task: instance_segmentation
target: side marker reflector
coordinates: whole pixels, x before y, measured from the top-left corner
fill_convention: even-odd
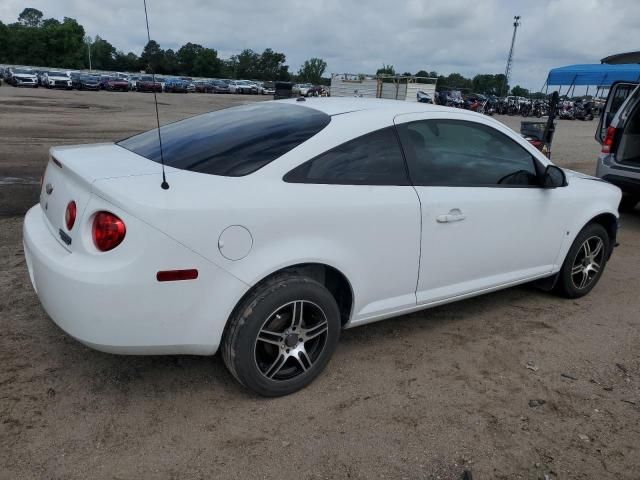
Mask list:
[[[176,281],[189,280],[193,280],[198,278],[198,269],[185,269],[183,270],[173,270],[161,271],[157,272],[156,278],[159,282]]]

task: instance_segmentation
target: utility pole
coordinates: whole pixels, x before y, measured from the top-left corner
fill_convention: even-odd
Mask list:
[[[90,43],[87,44],[88,48],[88,54],[89,64],[89,68],[90,72],[92,70],[91,59],[91,54]]]
[[[514,48],[515,44],[517,29],[520,24],[520,16],[514,16],[514,20],[513,27],[514,27],[512,39],[508,57],[505,71],[505,75],[504,82],[501,88],[500,92],[501,94],[506,85],[507,89],[508,89],[513,59]]]
[[[89,69],[90,71],[92,70],[91,59],[91,37],[86,35],[85,40],[87,44],[88,52]]]

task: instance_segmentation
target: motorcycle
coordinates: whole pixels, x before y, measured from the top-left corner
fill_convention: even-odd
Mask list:
[[[519,112],[522,117],[527,117],[530,115],[532,106],[531,107],[531,103],[528,102],[524,102],[519,104]]]
[[[488,99],[483,102],[478,110],[477,109],[478,112],[488,116],[493,116],[497,111],[497,107],[495,103],[489,99]]]
[[[540,118],[545,114],[544,107],[541,101],[535,101],[532,108],[531,115],[537,117],[535,118]]]
[[[589,101],[584,102],[582,101],[577,101],[574,105],[574,118],[581,120],[588,120],[590,121],[594,119],[593,102]]]
[[[571,120],[575,119],[574,105],[573,102],[565,101],[560,107],[558,114],[559,119]]]
[[[417,101],[421,103],[425,103],[432,104],[434,103],[433,99],[431,95],[423,91],[418,91],[417,94]]]

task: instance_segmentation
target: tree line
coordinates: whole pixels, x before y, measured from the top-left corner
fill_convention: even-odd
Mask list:
[[[177,49],[164,49],[154,39],[147,43],[140,55],[133,52],[125,53],[100,36],[93,38],[86,36],[84,27],[73,18],[65,17],[60,21],[54,18],[45,19],[42,12],[34,8],[25,8],[14,23],[5,24],[0,20],[0,63],[75,69],[87,69],[91,58],[91,68],[99,70],[132,72],[143,71],[160,74],[220,78],[297,81],[318,84],[328,84],[330,79],[324,77],[327,65],[322,58],[312,58],[305,61],[296,74],[290,72],[284,54],[267,47],[261,54],[248,48],[227,59],[220,58],[216,49],[189,42]],[[437,90],[458,89],[463,91],[502,95],[509,91],[504,74],[480,74],[468,79],[457,72],[444,76],[434,71],[420,70],[414,74],[419,77],[438,78]],[[393,65],[384,65],[375,73],[396,75]],[[512,89],[514,95],[528,96],[528,91],[517,86]],[[404,72],[408,77],[412,73]]]
[[[293,74],[289,71],[285,54],[269,48],[260,53],[247,49],[227,59],[220,58],[215,49],[189,42],[178,49],[163,49],[155,39],[147,43],[140,55],[133,52],[125,53],[100,36],[93,38],[86,36],[84,27],[73,18],[65,17],[62,22],[54,18],[45,19],[42,12],[34,8],[25,8],[14,23],[6,24],[0,21],[0,63],[74,69],[89,69],[132,72],[143,71],[160,74],[205,77],[240,78],[260,80],[293,80],[320,84],[327,65],[323,59],[313,58],[306,60],[297,73]]]

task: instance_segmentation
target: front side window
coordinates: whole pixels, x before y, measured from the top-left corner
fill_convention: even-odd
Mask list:
[[[322,154],[294,169],[284,177],[285,181],[292,183],[340,184],[347,185],[405,185],[409,184],[399,143],[392,126],[384,129],[373,132],[345,143]]]
[[[510,138],[493,128],[482,124],[456,120],[424,120],[399,125],[398,130],[407,159],[411,179],[415,185],[442,186],[534,186],[539,185],[534,157]]]

